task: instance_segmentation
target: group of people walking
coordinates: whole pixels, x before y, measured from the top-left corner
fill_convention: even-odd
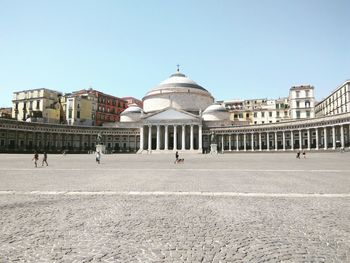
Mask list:
[[[34,152],[34,156],[32,160],[34,161],[35,168],[36,167],[38,167],[39,155],[37,152]],[[43,154],[42,165],[43,167],[45,163],[47,167],[48,165],[47,158],[47,154],[45,151]]]
[[[296,158],[300,159],[301,152],[299,151],[298,150],[296,157]],[[306,157],[306,153],[304,150],[302,153],[304,160]]]

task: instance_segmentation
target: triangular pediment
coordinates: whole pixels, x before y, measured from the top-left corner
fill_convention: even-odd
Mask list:
[[[172,108],[168,108],[166,109],[156,113],[153,113],[152,115],[145,117],[145,120],[151,121],[170,120],[198,120],[198,117],[190,113],[189,113]]]

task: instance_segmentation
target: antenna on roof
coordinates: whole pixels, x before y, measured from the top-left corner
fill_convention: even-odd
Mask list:
[[[177,66],[177,72],[179,72],[179,69],[180,65],[179,64],[175,65]]]

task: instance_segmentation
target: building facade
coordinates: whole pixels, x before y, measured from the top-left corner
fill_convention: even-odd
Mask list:
[[[308,150],[334,150],[338,147],[350,147],[350,113],[343,113],[329,116],[302,118],[302,114],[293,120],[249,125],[234,125],[235,121],[230,118],[230,113],[222,103],[215,103],[212,95],[205,89],[178,71],[146,93],[143,99],[144,109],[135,104],[126,109],[121,115],[121,122],[115,122],[102,127],[90,127],[48,124],[27,123],[22,121],[0,119],[0,151],[29,152],[34,150],[59,151],[65,150],[78,151],[94,150],[97,140],[97,134],[102,134],[102,142],[106,147],[107,151],[116,152],[161,153],[172,153],[176,151],[194,153],[208,152],[212,143],[218,144],[218,150],[222,152],[257,151],[285,151]],[[308,88],[304,87],[292,90],[305,93],[291,96],[295,102],[304,103],[290,107],[296,110],[308,110],[307,102],[313,95],[305,92]],[[281,100],[280,105],[284,104],[286,100]],[[259,109],[253,106],[252,112]]]
[[[315,117],[314,106],[315,108],[314,90],[314,87],[309,85],[303,85],[299,86],[295,86],[290,89],[289,98],[290,116],[292,119],[296,119],[313,118]]]
[[[12,108],[12,117],[17,120],[24,121],[31,121],[49,123],[61,123],[61,118],[63,109],[61,103],[62,93],[44,88],[39,89],[26,90],[13,93]]]
[[[92,126],[96,125],[95,124],[96,119],[97,99],[94,93],[74,93],[70,94],[66,94],[65,97],[64,109],[67,123],[69,125]]]
[[[350,80],[348,80],[340,86],[335,89],[330,95],[318,103],[315,107],[315,113],[317,117],[322,116],[326,116],[333,115],[350,112]]]

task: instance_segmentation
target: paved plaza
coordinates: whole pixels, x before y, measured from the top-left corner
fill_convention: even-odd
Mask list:
[[[131,154],[103,155],[101,165],[95,164],[95,155],[48,155],[48,167],[33,168],[32,155],[0,155],[0,262],[350,262],[350,153],[307,153],[307,159],[296,159],[294,153],[273,153],[239,153],[212,155],[180,155],[185,158],[185,164],[174,164],[174,154],[135,155]]]

